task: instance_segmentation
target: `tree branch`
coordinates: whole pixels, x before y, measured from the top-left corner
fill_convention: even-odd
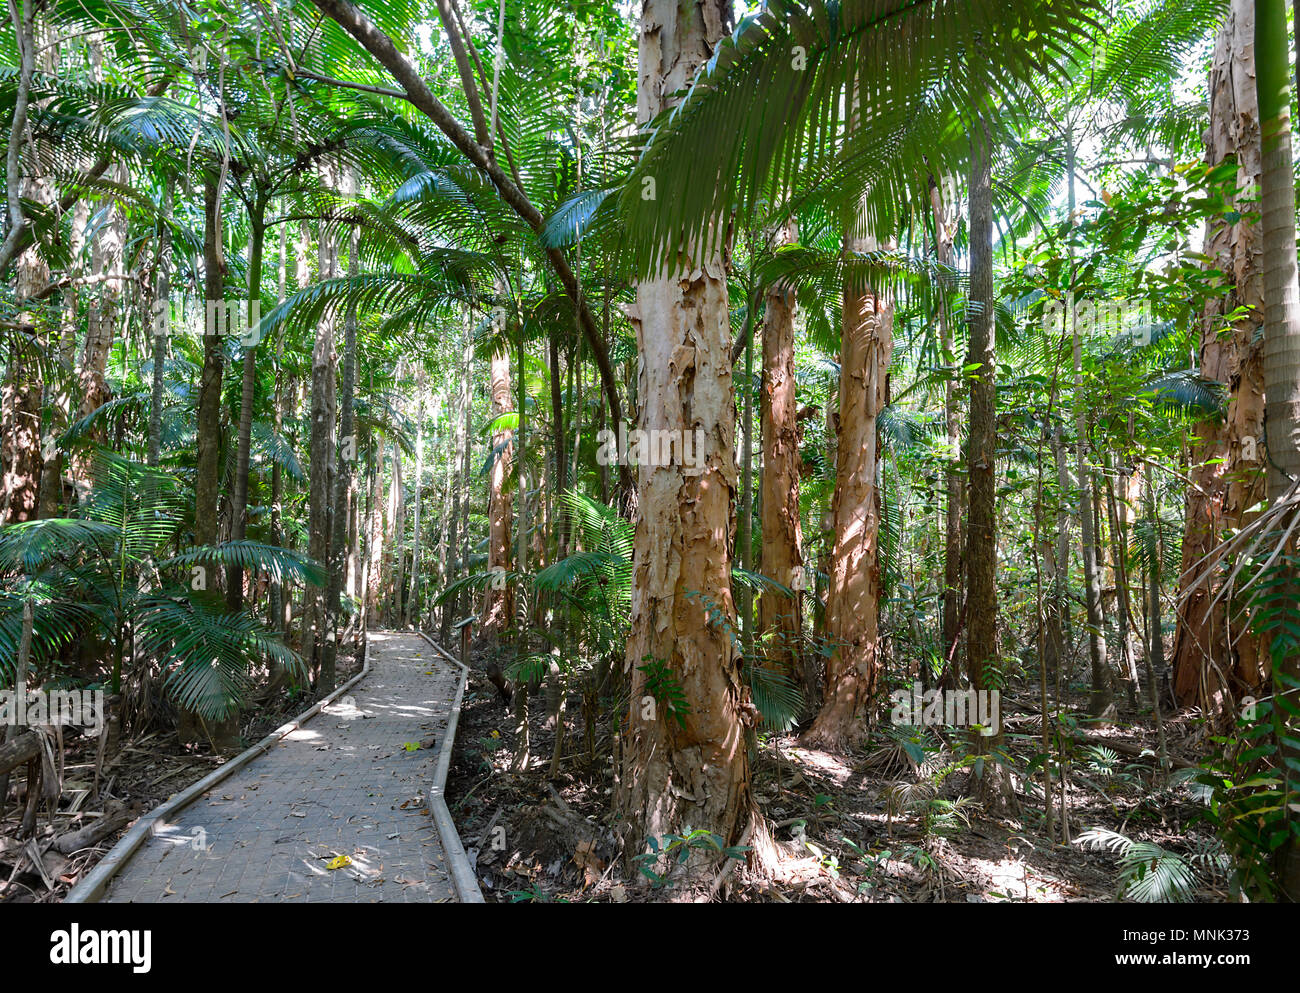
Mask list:
[[[311,0],[315,6],[338,23],[390,71],[397,83],[405,89],[407,99],[433,122],[446,136],[491,182],[507,205],[540,236],[545,218],[509,176],[505,174],[490,152],[478,143],[438,99],[407,57],[397,50],[391,38],[377,27],[349,0]],[[617,427],[623,418],[616,380],[610,363],[607,347],[567,259],[559,248],[545,248],[545,254],[552,269],[578,311],[582,330],[598,369],[613,421]],[[620,484],[626,494],[630,494],[633,484],[627,466],[619,464]]]
[[[485,119],[477,86],[474,80],[466,49],[448,0],[437,0],[438,11],[461,79],[462,89],[466,98],[474,126],[477,143],[491,155],[492,138]]]

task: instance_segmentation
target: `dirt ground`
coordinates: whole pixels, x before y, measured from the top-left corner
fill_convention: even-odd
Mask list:
[[[761,874],[737,866],[715,898],[749,902],[1101,902],[1121,899],[1120,861],[1114,851],[1078,844],[1079,835],[1098,827],[1165,847],[1197,864],[1195,902],[1222,902],[1230,899],[1224,866],[1201,853],[1213,850],[1213,837],[1197,816],[1204,809],[1187,780],[1200,728],[1192,715],[1178,715],[1164,724],[1173,768],[1169,777],[1156,775],[1156,740],[1149,714],[1120,712],[1113,725],[1088,728],[1089,742],[1076,743],[1067,792],[1071,844],[1051,843],[1044,834],[1041,780],[1016,782],[1020,813],[995,820],[963,800],[969,770],[941,773],[951,762],[955,730],[927,728],[921,761],[887,729],[880,729],[847,757],[801,748],[795,734],[760,734],[753,771],[755,796],[770,826],[778,860]],[[488,902],[626,902],[682,899],[671,877],[661,886],[626,870],[620,861],[609,809],[615,780],[611,760],[611,714],[601,714],[596,725],[594,758],[586,746],[580,697],[567,700],[568,725],[559,774],[548,777],[555,731],[544,707],[545,692],[531,698],[529,766],[515,773],[516,718],[483,673],[484,653],[477,649],[463,707],[447,790],[448,802]],[[1021,767],[1040,749],[1040,717],[1010,712],[1004,720],[1009,749]],[[1082,687],[1066,701],[1080,711],[1087,694]],[[1033,701],[1032,689],[1020,687],[1021,700]],[[1052,785],[1059,808],[1059,781]]]

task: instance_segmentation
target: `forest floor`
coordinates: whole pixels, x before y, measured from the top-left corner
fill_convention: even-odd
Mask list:
[[[1108,902],[1120,899],[1120,860],[1112,850],[1091,850],[1077,841],[1089,829],[1102,828],[1162,846],[1196,867],[1194,901],[1225,902],[1230,896],[1218,862],[1204,857],[1214,846],[1186,771],[1194,760],[1201,730],[1193,715],[1175,715],[1164,722],[1172,775],[1155,777],[1157,740],[1151,714],[1121,710],[1112,724],[1087,728],[1088,742],[1076,742],[1067,794],[1071,844],[1052,843],[1044,834],[1041,783],[1016,780],[1020,814],[993,819],[961,799],[970,772],[941,773],[952,761],[950,730],[928,728],[920,765],[895,736],[880,728],[848,756],[801,748],[795,734],[762,734],[753,771],[754,794],[769,824],[779,856],[775,868],[761,876],[743,870],[733,873],[720,898],[747,902]],[[676,899],[673,882],[653,887],[623,871],[610,813],[615,774],[610,762],[611,714],[601,714],[594,726],[595,760],[587,749],[580,697],[567,700],[568,727],[559,774],[548,776],[555,730],[546,713],[544,691],[530,701],[530,766],[515,773],[516,719],[481,669],[487,653],[478,648],[465,696],[447,789],[448,804],[488,902],[626,902]],[[1003,712],[1009,750],[1021,769],[1040,748],[1041,719],[1033,714]],[[1086,687],[1066,694],[1067,710],[1081,712],[1087,700]],[[1034,689],[1012,686],[1003,700],[1033,701]]]
[[[138,817],[209,773],[230,758],[180,745],[174,729],[175,721],[172,715],[160,714],[137,733],[124,738],[116,756],[105,759],[97,798],[92,798],[96,747],[94,739],[69,739],[63,759],[61,798],[52,816],[43,806],[38,818],[35,841],[42,862],[38,869],[27,841],[17,839],[26,786],[20,769],[13,773],[18,800],[15,804],[12,788],[9,807],[0,818],[0,903],[60,902],[75,883],[101,860]],[[240,731],[245,746],[253,744],[312,705],[320,694],[283,691],[241,716]],[[53,847],[57,839],[88,827],[106,816],[118,825],[109,835],[65,856]],[[341,684],[361,670],[361,662],[347,642],[341,646],[338,661],[338,680]]]

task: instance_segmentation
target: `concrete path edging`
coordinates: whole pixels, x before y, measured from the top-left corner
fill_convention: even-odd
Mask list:
[[[289,722],[274,730],[260,741],[219,767],[211,773],[162,803],[139,819],[96,866],[71,889],[63,902],[76,904],[98,902],[109,883],[150,835],[171,816],[263,754],[273,745],[305,723],[370,673],[370,641],[366,638],[362,669],[358,674]],[[459,705],[459,691],[456,702],[457,709],[452,716],[452,730]]]
[[[460,677],[443,738],[439,745],[439,752],[434,778],[429,791],[429,804],[448,862],[448,866],[453,883],[462,903],[484,904],[485,900],[445,800],[445,783],[449,770],[464,690],[467,684],[469,669],[454,658],[424,631],[416,630],[418,634],[445,660],[460,670]]]

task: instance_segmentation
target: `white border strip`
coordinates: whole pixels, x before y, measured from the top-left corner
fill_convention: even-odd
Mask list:
[[[429,792],[429,804],[447,860],[454,885],[461,903],[485,903],[475,872],[469,861],[445,801],[445,783],[449,769],[462,700],[469,673],[468,668],[455,659],[423,631],[419,629],[418,634],[444,659],[461,671],[446,728],[439,746],[439,752],[434,779]]]
[[[305,711],[180,793],[176,794],[139,819],[96,866],[75,885],[64,899],[64,903],[97,903],[111,880],[160,824],[166,824],[166,819],[236,772],[307,721],[370,673],[370,640],[366,637],[362,671]]]

